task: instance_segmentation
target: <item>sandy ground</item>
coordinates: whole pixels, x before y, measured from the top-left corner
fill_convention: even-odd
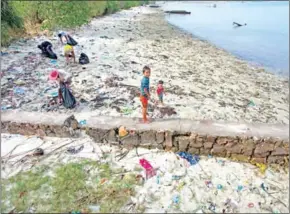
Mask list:
[[[145,7],[138,7],[130,10],[122,11],[116,14],[92,20],[89,24],[69,32],[80,43],[76,48],[77,59],[82,51],[90,57],[90,64],[83,66],[77,64],[66,66],[62,52],[62,48],[56,36],[49,38],[42,37],[16,42],[6,50],[1,50],[9,54],[2,57],[2,77],[1,81],[2,111],[11,108],[28,111],[64,111],[89,112],[93,115],[102,115],[136,117],[142,116],[138,94],[143,65],[148,65],[152,68],[151,85],[153,99],[149,107],[149,115],[154,118],[164,118],[173,117],[200,120],[204,119],[224,121],[279,123],[289,124],[289,99],[288,80],[278,77],[266,72],[261,68],[254,67],[222,50],[215,47],[206,42],[198,40],[172,27],[165,21],[163,13],[158,10]],[[79,106],[72,110],[68,110],[61,106],[48,106],[51,96],[57,89],[57,84],[48,81],[48,75],[51,70],[56,68],[65,70],[73,75],[72,89],[79,102]],[[55,61],[42,57],[36,46],[46,39],[52,42],[59,59]],[[159,80],[163,80],[166,93],[164,98],[166,106],[162,107],[154,104],[156,86]]]
[[[97,161],[108,162],[113,168],[121,168],[138,175],[140,171],[139,159],[144,158],[149,161],[154,168],[157,168],[157,175],[148,179],[142,184],[135,186],[137,194],[130,199],[137,206],[143,206],[146,213],[153,213],[194,212],[200,213],[204,212],[229,213],[288,213],[289,189],[289,173],[268,169],[262,174],[257,167],[249,164],[233,162],[222,158],[204,157],[200,157],[200,161],[196,164],[190,166],[188,162],[184,159],[180,158],[174,153],[157,150],[150,150],[138,148],[139,158],[137,155],[135,149],[130,151],[121,161],[116,155],[125,150],[113,145],[96,144],[89,138],[85,136],[81,139],[74,140],[66,138],[46,138],[42,139],[31,136],[30,137],[17,135],[2,134],[1,151],[2,163],[2,179],[8,178],[16,174],[21,171],[26,171],[42,165],[49,165],[72,162],[77,162],[84,158]],[[29,156],[36,148],[40,148],[44,149],[44,156],[37,158]],[[75,154],[70,154],[66,152],[69,147],[73,147],[77,148],[81,145],[85,146],[80,152]],[[261,188],[261,183],[266,188]],[[140,173],[144,177],[144,171]],[[217,188],[220,184],[222,188]]]

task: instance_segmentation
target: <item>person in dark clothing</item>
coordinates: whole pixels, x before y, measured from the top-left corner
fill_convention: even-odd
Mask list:
[[[42,42],[40,45],[36,46],[42,51],[42,54],[49,58],[53,59],[57,59],[57,55],[52,51],[52,44],[50,42],[46,41]]]

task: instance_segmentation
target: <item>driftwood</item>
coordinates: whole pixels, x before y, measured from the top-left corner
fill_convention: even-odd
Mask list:
[[[165,11],[165,13],[174,14],[191,14],[191,12],[182,10],[172,10],[170,11]]]

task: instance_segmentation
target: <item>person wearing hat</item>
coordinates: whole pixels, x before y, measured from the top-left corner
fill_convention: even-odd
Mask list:
[[[58,81],[60,83],[65,83],[67,85],[71,84],[71,80],[72,76],[68,73],[62,70],[63,71],[54,70],[50,72],[49,79],[51,80]]]
[[[64,71],[60,71],[55,70],[51,71],[49,75],[49,79],[53,81],[57,81],[58,82],[60,87],[59,86],[59,91],[58,93],[59,97],[59,101],[60,103],[64,101],[63,100],[61,93],[61,85],[64,85],[69,86],[71,82],[71,78],[72,76],[68,73]]]

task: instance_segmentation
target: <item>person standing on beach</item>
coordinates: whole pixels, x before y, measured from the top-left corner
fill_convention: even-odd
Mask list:
[[[164,105],[163,102],[163,98],[164,92],[163,83],[164,83],[161,79],[158,83],[157,90],[156,91],[159,99],[159,103],[162,105]]]
[[[141,81],[141,94],[140,99],[142,106],[142,115],[144,124],[149,122],[147,118],[147,113],[148,101],[150,98],[150,87],[149,89],[150,81],[149,77],[150,79],[151,70],[148,66],[144,66],[143,71],[143,77]]]

